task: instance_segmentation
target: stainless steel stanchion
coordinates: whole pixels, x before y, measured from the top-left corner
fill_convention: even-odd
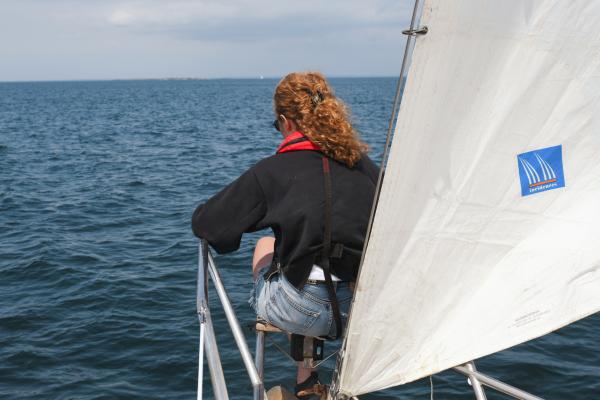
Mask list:
[[[262,387],[262,381],[259,375],[247,343],[224,286],[211,254],[207,248],[208,270],[213,281],[215,288],[223,307],[227,319],[246,368],[251,381],[253,388]]]
[[[487,400],[485,392],[483,387],[475,375],[471,374],[468,377],[472,386],[477,400]],[[463,365],[471,372],[476,372],[476,368],[474,362],[470,361]]]
[[[199,346],[198,368],[197,395],[197,400],[202,400],[203,396],[203,370],[204,352],[204,348],[205,326],[203,322],[200,323]]]
[[[204,342],[200,344],[199,359],[198,393],[196,398],[201,399],[203,395],[202,388],[202,357],[205,352],[206,356],[212,383],[215,399],[222,400],[228,400],[228,395],[214,331],[208,305],[208,264],[209,256],[207,243],[203,239],[199,246],[199,258],[197,288],[197,312],[200,324],[200,340]]]
[[[483,374],[475,370],[471,370],[464,366],[458,366],[453,368],[455,370],[460,373],[469,377],[473,376],[482,384],[514,398],[522,400],[544,400],[541,398],[531,394]]]
[[[255,358],[255,363],[261,382],[263,381],[264,377],[264,355],[265,337],[266,333],[262,331],[257,331],[256,343]],[[264,400],[264,383],[261,383],[261,385],[254,387],[254,400]]]

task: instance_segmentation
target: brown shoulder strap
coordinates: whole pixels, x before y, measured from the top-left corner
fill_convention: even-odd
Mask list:
[[[323,270],[336,326],[335,336],[327,337],[332,340],[336,339],[341,336],[342,330],[342,324],[339,306],[330,270],[330,265],[332,218],[332,195],[331,178],[329,160],[326,156],[322,156],[322,162],[324,181],[325,204],[324,213],[324,229],[322,255],[320,265]]]

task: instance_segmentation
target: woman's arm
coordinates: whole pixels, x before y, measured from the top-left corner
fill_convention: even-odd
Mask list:
[[[239,249],[241,237],[244,232],[250,232],[262,229],[261,222],[266,213],[266,203],[264,194],[256,177],[253,168],[251,168],[205,203],[197,207],[192,216],[192,229],[195,235],[206,240],[219,254],[233,251]]]

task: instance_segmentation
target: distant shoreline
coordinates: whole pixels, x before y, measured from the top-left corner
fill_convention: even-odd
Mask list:
[[[0,80],[0,84],[21,83],[51,83],[96,82],[109,82],[132,81],[207,81],[230,80],[278,80],[282,77],[264,76],[266,77],[225,77],[211,78],[189,77],[148,78],[126,78],[104,79],[86,79],[52,80],[22,80],[6,81]],[[397,78],[397,76],[328,76],[328,79],[382,79]]]

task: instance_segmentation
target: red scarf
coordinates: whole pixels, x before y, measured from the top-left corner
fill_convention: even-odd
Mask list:
[[[307,150],[313,150],[320,151],[320,148],[299,131],[295,131],[284,139],[279,145],[276,153],[281,153],[290,151]]]

